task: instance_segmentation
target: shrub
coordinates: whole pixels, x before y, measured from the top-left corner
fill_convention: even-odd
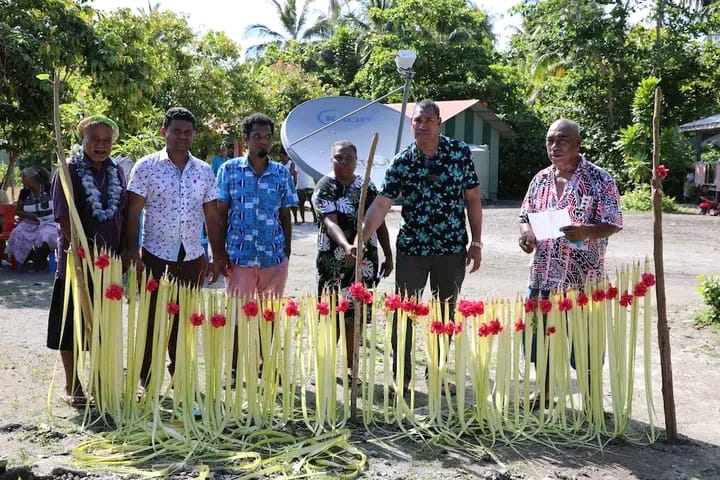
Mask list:
[[[699,277],[698,293],[704,298],[704,302],[711,310],[701,313],[696,319],[696,323],[704,325],[714,324],[720,326],[720,276],[713,276],[707,277],[701,274]]]
[[[652,211],[652,201],[650,188],[650,184],[643,184],[630,191],[627,192],[621,196],[621,205],[623,210],[632,211]],[[662,207],[664,212],[674,212],[679,211],[674,197],[663,195],[662,198]]]

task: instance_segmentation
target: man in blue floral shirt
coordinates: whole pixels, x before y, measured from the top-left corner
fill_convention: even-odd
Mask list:
[[[416,103],[412,118],[412,127],[415,141],[396,155],[387,171],[379,193],[366,214],[362,236],[365,240],[382,222],[394,199],[402,197],[402,222],[397,239],[396,292],[420,298],[429,276],[433,296],[449,302],[451,316],[464,278],[466,266],[471,265],[470,274],[480,268],[482,249],[482,213],[481,194],[469,147],[465,143],[440,135],[441,121],[438,105],[429,99]],[[405,364],[403,391],[407,388],[411,375],[411,325],[408,320],[404,354]],[[397,330],[393,334],[394,361],[393,369],[397,376]],[[466,228],[466,210],[471,232],[470,244]]]

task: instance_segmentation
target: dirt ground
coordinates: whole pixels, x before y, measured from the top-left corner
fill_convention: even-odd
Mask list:
[[[370,444],[359,431],[357,445],[369,456],[364,478],[417,479],[454,478],[522,479],[720,479],[720,329],[696,329],[692,319],[704,306],[696,289],[699,275],[720,274],[720,245],[714,238],[720,227],[720,217],[668,213],[663,218],[666,291],[671,336],[674,389],[680,442],[669,444],[661,439],[652,445],[641,447],[616,442],[603,448],[528,447],[491,449],[492,457],[477,458],[461,452],[434,449],[419,445],[397,444]],[[36,477],[80,478],[86,473],[56,468],[68,462],[70,449],[88,435],[81,428],[79,414],[58,401],[62,388],[61,371],[56,354],[45,348],[46,321],[52,285],[51,274],[13,273],[5,265],[0,271],[0,376],[0,460],[6,459],[9,467],[28,466]],[[524,291],[529,258],[517,246],[517,204],[499,204],[485,207],[483,227],[484,256],[481,271],[466,277],[462,296],[475,299],[494,297],[513,298]],[[609,271],[652,256],[652,218],[650,213],[625,213],[625,229],[611,239],[607,260]],[[314,290],[315,225],[303,223],[295,228],[287,294],[295,296]],[[655,402],[658,426],[664,426],[658,355],[653,356]],[[641,425],[647,423],[647,412],[643,410],[644,398],[637,398],[634,419]],[[400,215],[394,211],[388,216],[392,239],[396,233]],[[1,477],[16,480],[21,470],[15,470]],[[379,289],[391,291],[391,280],[384,280]],[[117,477],[113,475],[92,474],[94,478]],[[55,375],[55,386],[47,389]]]

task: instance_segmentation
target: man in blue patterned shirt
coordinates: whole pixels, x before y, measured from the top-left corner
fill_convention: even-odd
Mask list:
[[[480,268],[482,249],[482,211],[481,194],[469,147],[465,143],[440,135],[441,122],[439,107],[432,100],[422,100],[416,104],[411,123],[415,141],[395,156],[385,175],[384,181],[379,193],[366,214],[362,238],[367,239],[382,222],[394,199],[402,198],[402,221],[397,239],[396,292],[420,298],[429,276],[433,296],[449,303],[451,316],[464,278],[466,266],[471,265],[470,274]],[[408,321],[404,353],[403,392],[407,389],[411,376],[412,323]],[[394,352],[393,371],[397,376],[397,324],[392,339]],[[468,244],[465,213],[466,209],[471,232],[472,241]]]
[[[265,295],[283,296],[288,274],[288,261],[291,250],[292,229],[290,208],[297,205],[298,199],[290,172],[280,164],[269,159],[269,151],[273,141],[274,122],[264,114],[253,114],[245,119],[242,124],[243,138],[247,146],[247,156],[233,159],[223,164],[218,171],[218,208],[222,231],[226,235],[225,243],[231,265],[226,277],[226,289],[228,293],[240,296]]]

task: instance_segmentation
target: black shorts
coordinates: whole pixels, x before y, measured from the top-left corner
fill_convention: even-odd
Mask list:
[[[64,350],[69,351],[73,350],[74,335],[73,326],[74,307],[72,291],[70,292],[68,304],[67,319],[63,328],[63,307],[65,288],[65,279],[56,278],[54,282],[48,321],[47,338],[46,344],[48,348],[55,350]]]

